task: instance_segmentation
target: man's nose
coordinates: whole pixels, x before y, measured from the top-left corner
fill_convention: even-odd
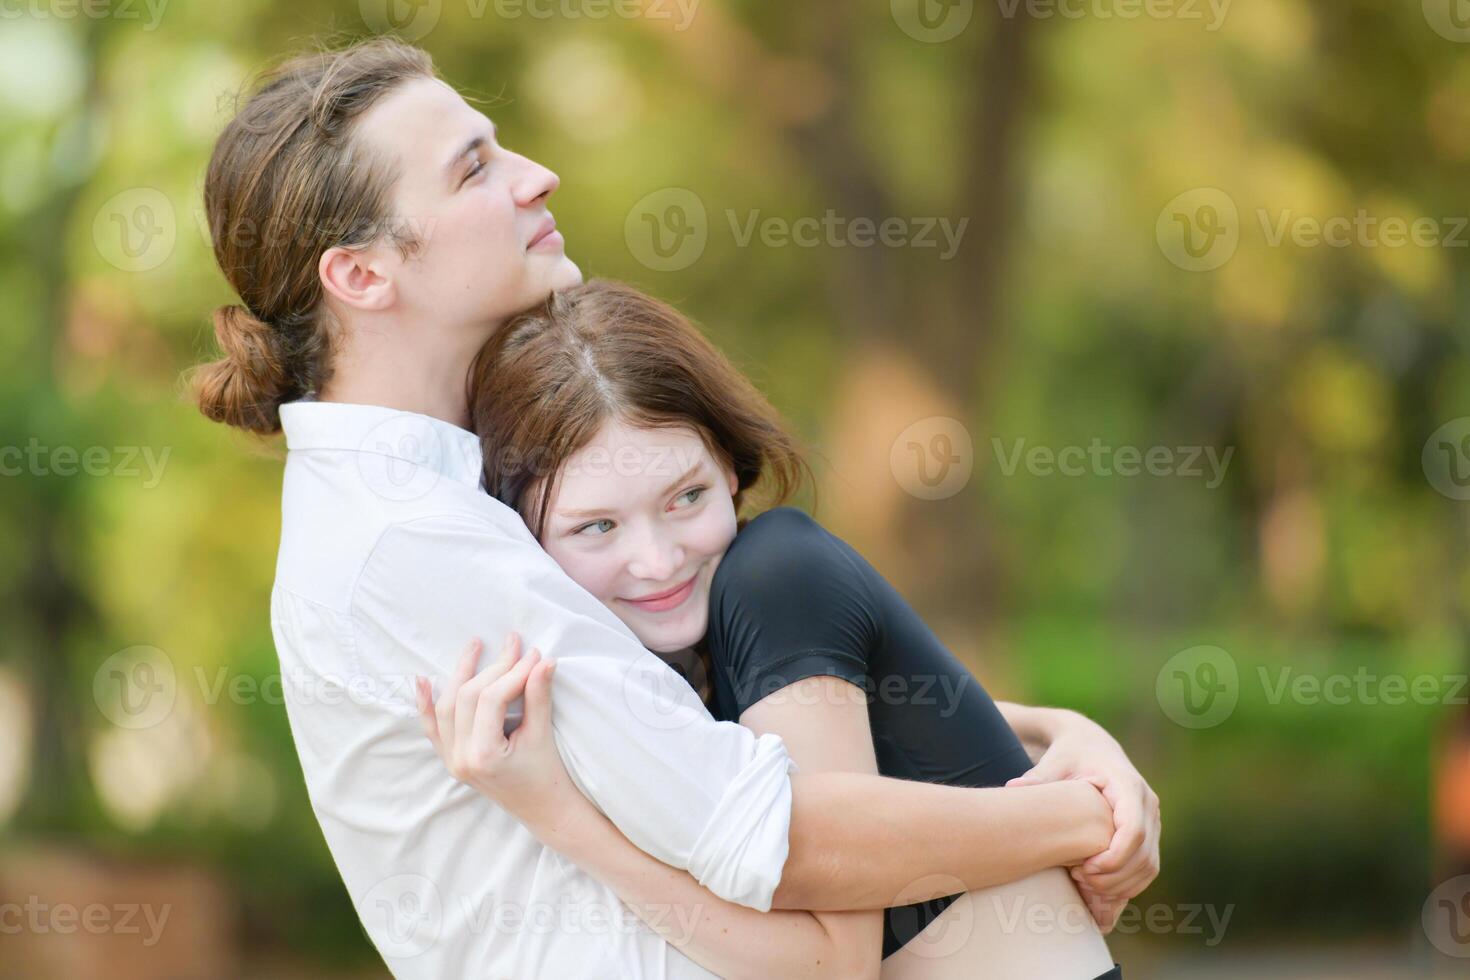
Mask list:
[[[514,185],[514,195],[518,205],[525,207],[544,202],[559,186],[560,178],[554,171],[525,157],[518,157],[519,166]]]

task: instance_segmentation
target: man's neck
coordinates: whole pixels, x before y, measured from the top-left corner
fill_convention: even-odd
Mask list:
[[[362,331],[334,354],[332,376],[318,396],[323,401],[374,405],[431,416],[466,429],[470,426],[466,376],[482,342],[466,329],[466,343],[432,349],[428,343],[393,343],[388,337],[403,337],[407,331],[377,332]]]

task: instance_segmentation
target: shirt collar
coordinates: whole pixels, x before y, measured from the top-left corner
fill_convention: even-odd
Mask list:
[[[379,406],[305,400],[282,404],[279,412],[288,450],[328,450],[357,453],[398,461],[426,469],[477,489],[481,486],[482,458],[479,439],[470,431],[431,416]]]

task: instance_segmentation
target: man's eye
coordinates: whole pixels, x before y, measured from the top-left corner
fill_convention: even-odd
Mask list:
[[[477,174],[484,169],[485,165],[482,161],[477,161],[467,174],[462,184],[467,182]]]
[[[687,505],[691,505],[698,501],[707,488],[702,486],[698,486],[690,489],[680,494],[676,500]]]
[[[575,534],[582,534],[589,531],[595,530],[598,535],[606,534],[612,530],[614,526],[614,522],[609,519],[602,519],[581,526],[572,532]]]

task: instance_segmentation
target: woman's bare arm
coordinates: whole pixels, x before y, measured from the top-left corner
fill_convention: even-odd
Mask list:
[[[773,899],[774,908],[869,909],[889,907],[899,893],[910,903],[951,894],[956,878],[969,891],[1009,882],[1043,869],[1079,864],[1107,847],[1114,827],[1110,807],[1095,787],[1079,779],[1017,788],[967,788],[846,773],[794,773],[788,860]],[[915,883],[931,877],[936,886],[928,892],[914,890]]]
[[[948,894],[956,889],[939,883],[931,894],[913,892],[916,879],[959,881],[967,891],[1015,880],[1045,868],[1078,864],[1106,848],[1113,833],[1112,811],[1097,789],[1080,779],[1007,789],[975,789],[893,779],[864,773],[794,772],[787,858],[772,907],[826,911],[883,909],[902,894],[909,903]],[[479,649],[473,644],[436,706],[426,680],[419,681],[420,712],[428,735],[451,773],[508,810],[556,849],[546,836],[568,822],[568,793],[581,793],[567,775],[549,724],[523,724],[509,739],[502,732],[508,704],[523,697],[545,697],[549,719],[550,673],[536,670],[537,685],[527,688],[533,662],[518,664],[507,654],[471,680]],[[455,705],[462,699],[467,709],[456,719]]]
[[[774,977],[876,980],[881,956],[881,933],[874,949],[853,942],[854,931],[881,912],[856,912],[758,911],[719,899],[684,871],[666,865],[639,849],[584,798],[575,819],[564,821],[550,833],[536,832],[543,841],[613,890],[626,905],[664,939],[700,965],[722,977],[764,979]]]

